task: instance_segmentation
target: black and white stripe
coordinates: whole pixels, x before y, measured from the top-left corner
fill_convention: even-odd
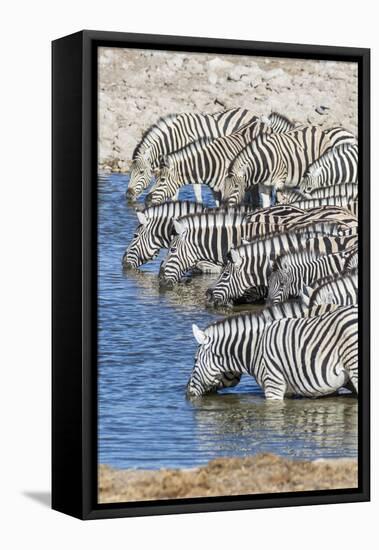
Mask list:
[[[354,183],[349,183],[347,184],[332,185],[322,188],[316,189],[309,194],[305,194],[298,189],[292,189],[290,188],[279,191],[276,196],[277,202],[281,204],[292,204],[307,200],[322,199],[342,198],[353,201],[358,199],[358,185]]]
[[[263,390],[267,399],[281,400],[288,395],[298,395],[310,397],[319,397],[331,394],[350,383],[358,393],[358,351],[357,308],[353,306],[336,309],[318,316],[286,318],[271,321],[261,315],[248,314],[229,317],[207,327],[204,331],[193,325],[193,333],[199,345],[195,358],[195,363],[187,387],[187,397],[198,397],[226,386],[228,381],[233,385],[237,384],[242,375],[248,374],[254,377]]]
[[[312,164],[308,168],[304,177],[300,183],[300,190],[305,193],[311,193],[316,189],[327,187],[333,185],[337,185],[353,183],[358,183],[358,145],[354,144],[344,144],[333,148],[321,156]]]
[[[310,210],[315,208],[319,209],[323,207],[329,207],[334,206],[342,208],[349,211],[356,219],[358,216],[358,200],[351,199],[346,197],[341,196],[332,197],[318,198],[307,198],[293,202],[287,203],[305,210]],[[285,201],[283,204],[287,204]]]

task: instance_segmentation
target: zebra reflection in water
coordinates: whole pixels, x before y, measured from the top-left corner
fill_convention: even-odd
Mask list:
[[[290,457],[306,459],[341,457],[341,449],[344,449],[344,456],[356,456],[358,439],[357,424],[357,400],[349,396],[327,397],[320,400],[296,399],[272,402],[264,400],[260,395],[259,390],[254,394],[232,394],[215,396],[211,394],[204,399],[191,402],[195,414],[196,438],[199,451],[205,453],[217,445],[218,455],[229,456],[237,450],[243,449],[246,455],[262,452],[271,452],[276,453],[279,449]]]

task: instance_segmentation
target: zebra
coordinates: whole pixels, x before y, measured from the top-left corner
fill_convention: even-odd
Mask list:
[[[281,204],[291,204],[309,200],[331,198],[345,199],[348,201],[353,201],[358,199],[358,184],[354,183],[350,183],[346,184],[338,184],[320,188],[314,190],[309,194],[305,194],[298,189],[284,189],[277,192],[277,202]]]
[[[138,218],[139,224],[134,235],[123,256],[122,262],[124,268],[137,268],[156,257],[162,248],[167,248],[170,242],[173,224],[173,220],[186,215],[203,211],[203,205],[187,201],[177,201],[164,203],[160,205],[144,209],[146,210],[136,212]]]
[[[248,301],[257,301],[266,298],[268,289],[269,279],[275,259],[286,252],[295,252],[301,250],[306,250],[316,256],[323,255],[344,250],[356,244],[357,236],[339,236],[339,226],[331,221],[321,223],[313,223],[281,233],[264,236],[243,244],[230,250],[227,263],[215,284],[206,291],[207,302],[215,306],[230,305],[239,301],[242,297],[251,299]]]
[[[339,127],[326,130],[322,130],[315,126],[301,128],[285,133],[267,135],[262,133],[250,144],[246,146],[230,165],[229,173],[224,182],[224,199],[229,204],[236,204],[241,203],[245,192],[249,187],[258,184],[267,190],[267,187],[271,188],[280,189],[286,186],[293,187],[299,185],[308,166],[328,150],[344,143],[356,143],[356,137],[345,129]]]
[[[232,134],[214,139],[203,137],[168,155],[161,155],[159,169],[156,176],[156,181],[145,201],[147,205],[158,204],[172,197],[177,197],[181,187],[188,183],[198,185],[205,184],[211,188],[217,201],[222,199],[222,184],[228,172],[229,167],[233,159],[260,133],[270,133],[280,131],[286,131],[291,123],[279,114],[273,113],[267,120],[267,124],[254,122],[244,126]]]
[[[322,155],[312,164],[308,168],[299,186],[301,191],[305,193],[311,193],[316,189],[327,187],[332,185],[336,185],[358,183],[358,145],[348,143],[333,148]]]
[[[357,306],[340,307],[317,316],[282,318],[270,321],[261,315],[245,314],[228,317],[209,326],[203,331],[197,325],[193,325],[193,334],[199,345],[195,357],[194,366],[186,388],[187,398],[198,397],[230,385],[236,385],[244,373],[253,376],[264,392],[266,399],[274,400],[282,400],[288,395],[299,395],[309,397],[319,397],[333,393],[349,383],[358,394],[358,317]]]
[[[189,113],[171,114],[161,118],[147,130],[133,152],[129,183],[126,195],[129,200],[136,200],[149,185],[155,169],[158,167],[161,156],[166,155],[183,148],[190,143],[204,137],[214,139],[232,134],[247,124],[255,123],[258,132],[265,128],[270,132],[274,132],[276,127],[282,131],[292,129],[294,125],[279,115],[275,113],[270,116],[271,123],[269,127],[250,111],[242,108],[234,108],[211,114]]]
[[[347,264],[352,256],[357,255],[358,244],[345,250],[330,254],[325,255],[315,259],[308,252],[302,251],[295,254],[287,254],[278,258],[269,279],[268,292],[268,298],[269,302],[274,303],[286,300],[291,297],[298,297],[301,290],[304,285],[309,285],[319,279],[345,272],[348,268]]]
[[[318,280],[310,286],[304,286],[300,294],[300,301],[309,309],[316,305],[329,304],[336,304],[342,306],[353,305],[357,305],[358,299],[358,274],[356,268],[345,274]]]
[[[173,221],[176,234],[171,241],[167,257],[162,263],[159,275],[162,286],[168,287],[180,281],[185,272],[200,262],[209,262],[213,267],[212,272],[219,272],[226,261],[226,254],[232,246],[240,244],[242,238],[250,238],[273,227],[278,228],[284,219],[288,220],[304,212],[292,208],[280,206],[259,211],[253,214],[239,213],[234,211],[228,212],[207,212],[189,215]],[[273,215],[278,212],[278,216]]]

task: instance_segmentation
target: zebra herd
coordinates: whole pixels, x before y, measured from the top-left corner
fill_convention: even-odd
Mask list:
[[[313,397],[331,394],[343,388],[358,392],[358,334],[357,323],[358,279],[358,145],[354,135],[342,127],[323,129],[316,126],[295,125],[284,116],[274,113],[267,117],[255,117],[248,110],[236,108],[214,114],[185,113],[162,118],[147,131],[134,151],[127,194],[128,199],[135,200],[155,180],[145,199],[146,208],[136,210],[139,225],[123,256],[123,268],[137,268],[156,257],[163,248],[168,250],[159,270],[160,285],[168,290],[194,272],[215,273],[215,280],[203,298],[208,307],[231,307],[236,304],[267,303],[263,310],[229,316],[202,330],[193,324],[193,335],[199,345],[186,391],[188,396],[195,397],[237,384],[243,374],[252,374],[268,399],[281,399],[290,394]],[[201,203],[201,184],[209,185],[214,195],[217,207],[209,208]],[[185,184],[193,184],[197,202],[177,200],[179,190]]]

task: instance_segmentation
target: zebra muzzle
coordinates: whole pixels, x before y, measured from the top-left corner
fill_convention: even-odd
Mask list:
[[[130,201],[132,201],[136,198],[136,194],[134,190],[129,188],[128,188],[126,192],[126,199]]]

